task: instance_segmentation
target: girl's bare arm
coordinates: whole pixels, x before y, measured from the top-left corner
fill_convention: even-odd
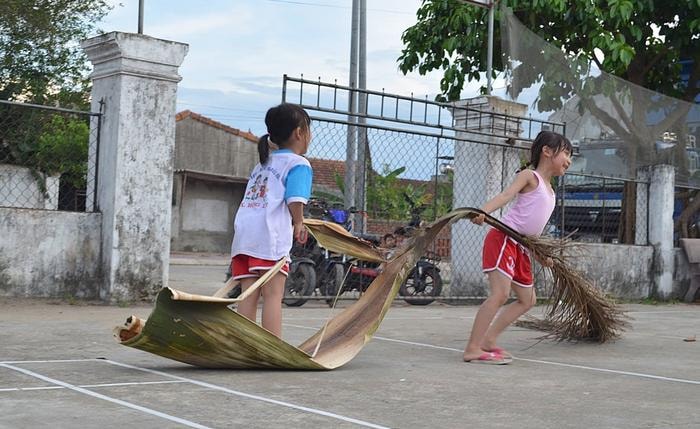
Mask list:
[[[293,202],[288,204],[289,211],[292,217],[293,231],[293,236],[296,241],[302,244],[306,242],[307,238],[307,231],[303,224],[303,210],[304,204],[300,202]]]
[[[530,185],[534,187],[537,183],[533,173],[531,170],[524,170],[517,174],[514,182],[504,190],[482,206],[482,210],[487,213],[491,213],[501,208],[517,196],[517,194]],[[484,223],[485,215],[480,215],[472,219],[472,222],[480,225]]]

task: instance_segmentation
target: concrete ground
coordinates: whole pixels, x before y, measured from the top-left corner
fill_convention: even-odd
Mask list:
[[[683,341],[700,333],[700,305],[626,305],[632,328],[617,341],[608,344],[562,343],[538,340],[539,332],[513,327],[505,332],[500,343],[517,357],[511,365],[502,366],[462,363],[461,355],[477,306],[454,307],[436,303],[420,308],[397,302],[387,315],[376,336],[354,360],[338,370],[323,372],[231,370],[203,370],[118,345],[111,335],[112,326],[122,323],[129,314],[148,316],[151,305],[124,307],[61,303],[42,300],[0,299],[0,428],[114,428],[227,427],[266,428],[386,427],[405,428],[700,428],[700,342]],[[171,286],[186,291],[211,294],[222,284],[225,261],[179,258],[171,268]],[[299,308],[284,308],[284,339],[298,345],[320,327],[331,313],[324,303],[310,302]]]

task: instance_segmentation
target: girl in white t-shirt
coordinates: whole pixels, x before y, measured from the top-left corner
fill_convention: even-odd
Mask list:
[[[289,254],[294,239],[303,244],[308,237],[303,222],[303,208],[311,195],[312,169],[307,159],[301,156],[307,152],[311,139],[310,118],[302,108],[293,104],[284,103],[268,110],[265,119],[268,133],[259,139],[258,148],[260,163],[253,169],[242,201],[235,217],[231,268],[233,279],[240,279],[242,291],[246,290],[266,271],[282,258],[289,260]],[[281,302],[283,297],[285,280],[289,270],[289,263],[264,286],[239,304],[237,312],[255,322],[259,296],[263,296],[262,326],[276,336],[281,337]]]

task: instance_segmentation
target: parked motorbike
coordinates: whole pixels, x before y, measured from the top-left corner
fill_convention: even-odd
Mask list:
[[[313,236],[309,235],[306,243],[302,244],[295,242],[290,252],[291,260],[290,272],[285,285],[285,297],[282,301],[289,306],[300,306],[304,304],[320,284],[319,280],[325,268],[325,262],[328,258],[328,252],[321,248]],[[320,219],[337,223],[349,230],[352,226],[350,215],[353,209],[345,210],[335,205],[329,208],[324,199],[311,198],[305,208],[305,217]],[[318,290],[323,294],[324,288]]]
[[[354,259],[342,255],[334,258],[327,258],[320,279],[322,289],[327,297],[327,303],[332,306],[336,295],[348,291],[355,291],[364,292],[371,283],[380,273],[380,264]],[[442,292],[442,283],[439,266],[440,258],[435,252],[427,252],[420,259],[409,273],[407,278],[400,288],[399,293],[407,303],[414,305],[426,305],[432,303]],[[399,228],[394,232],[399,235],[410,236],[415,229],[422,225],[420,214],[426,207],[418,205],[405,193],[404,197],[410,205],[411,218],[407,226]],[[363,238],[378,244],[378,236],[359,236]]]
[[[295,307],[303,305],[308,299],[316,287],[317,280],[315,271],[316,265],[314,254],[317,250],[318,246],[313,236],[309,235],[306,242],[302,244],[295,242],[290,252],[291,261],[290,268],[285,284],[285,297],[283,300],[284,305]]]
[[[415,266],[410,272],[405,282],[400,286],[399,293],[407,303],[414,305],[427,305],[434,301],[436,297],[440,296],[442,289],[442,281],[438,264],[441,258],[433,252],[427,252],[420,259]]]

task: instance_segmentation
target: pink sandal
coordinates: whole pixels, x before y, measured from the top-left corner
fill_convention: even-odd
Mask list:
[[[494,352],[483,352],[479,357],[475,359],[465,360],[466,362],[475,363],[487,364],[498,365],[504,365],[510,363],[505,357]]]
[[[504,349],[499,347],[494,347],[487,351],[494,353],[503,357],[504,358],[508,359],[512,359],[514,357]]]

